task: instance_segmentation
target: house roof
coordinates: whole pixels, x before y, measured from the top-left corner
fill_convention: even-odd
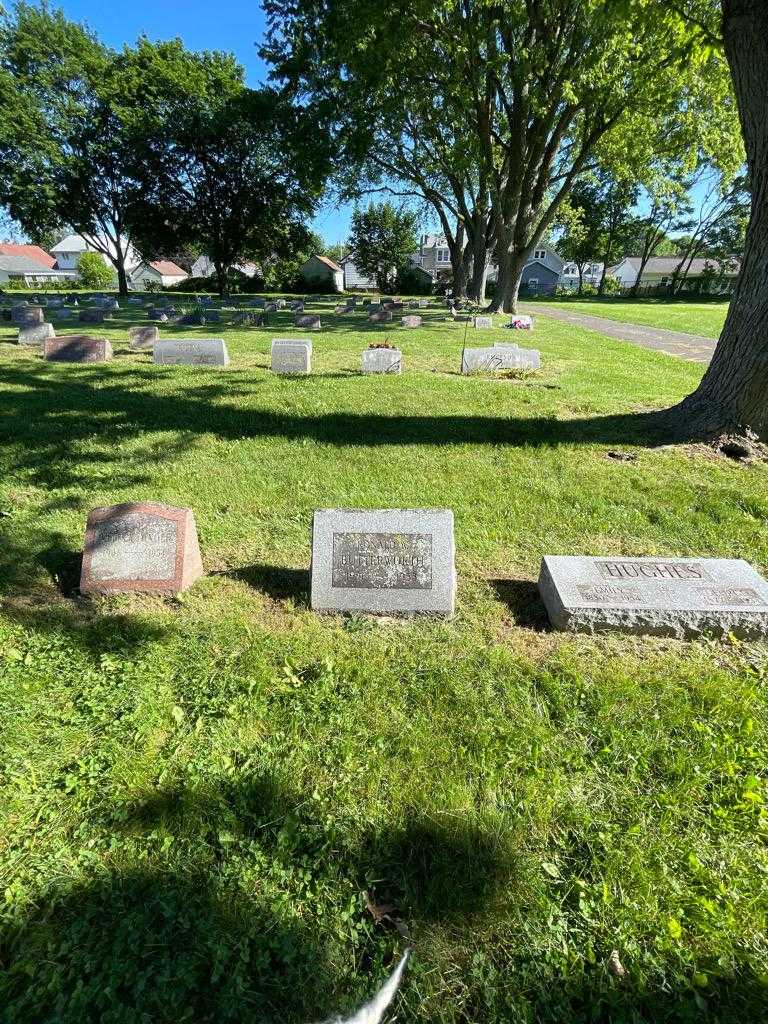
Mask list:
[[[52,269],[57,261],[40,247],[35,245],[31,245],[10,243],[0,243],[0,255],[24,257],[35,262],[48,269]]]
[[[332,271],[337,272],[342,271],[342,267],[340,266],[334,261],[328,257],[315,254],[315,258],[332,270]]]
[[[671,257],[650,257],[644,269],[644,273],[673,274],[681,262],[681,256]],[[694,275],[702,273],[707,265],[719,268],[720,260],[709,258],[697,258],[692,260],[688,273]],[[627,262],[632,266],[633,270],[638,271],[642,262],[640,257],[626,257],[623,262]],[[734,266],[726,268],[726,276],[736,276],[740,269],[740,261],[734,259]],[[686,268],[689,262],[685,260]]]
[[[25,256],[0,254],[0,270],[13,274],[28,275],[42,275],[56,273],[48,267],[44,267],[39,263],[32,260]]]
[[[181,268],[173,262],[169,260],[161,260],[157,261],[151,261],[148,265],[163,276],[175,276],[188,277],[187,273]]]
[[[62,239],[51,248],[51,253],[55,254],[59,252],[63,253],[80,252],[86,251],[87,245],[85,241],[81,236],[74,234],[70,234]]]

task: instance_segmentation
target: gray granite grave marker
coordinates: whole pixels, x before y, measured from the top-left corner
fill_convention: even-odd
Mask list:
[[[379,510],[324,509],[315,512],[313,522],[311,583],[311,605],[317,611],[366,612],[385,615],[427,613],[449,616],[454,614],[456,585],[453,513],[446,509]]]
[[[421,327],[424,319],[418,315],[407,315],[402,318],[402,327],[412,329]]]
[[[318,316],[310,315],[301,315],[294,318],[294,326],[311,330],[321,330],[321,321]]]
[[[490,373],[513,369],[532,370],[539,369],[541,365],[540,354],[537,350],[514,348],[504,345],[482,348],[468,348],[464,350],[461,371],[464,374],[485,372]]]
[[[630,557],[546,556],[542,562],[539,580],[539,590],[553,626],[562,630],[593,632],[612,629],[630,633],[693,637],[708,633],[749,638],[768,635],[768,584],[746,560]]]
[[[20,325],[18,332],[18,343],[21,345],[39,346],[44,344],[47,339],[55,337],[55,331],[53,325],[47,322],[37,324]]]
[[[271,345],[271,371],[278,374],[307,374],[311,372],[311,363],[312,345],[311,341],[302,339],[273,339]]]
[[[161,339],[154,342],[153,349],[153,363],[164,365],[178,365],[224,367],[229,366],[229,357],[224,339]]]
[[[363,351],[362,356],[362,372],[366,374],[400,374],[402,369],[402,352],[395,348],[370,348]]]
[[[475,316],[473,319],[473,325],[475,329],[485,329],[493,327],[493,320],[492,316]]]
[[[129,347],[134,350],[148,350],[152,349],[155,342],[159,340],[159,331],[157,327],[153,325],[147,326],[138,326],[130,328],[128,333]]]

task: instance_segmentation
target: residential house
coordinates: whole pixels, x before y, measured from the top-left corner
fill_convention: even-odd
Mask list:
[[[554,295],[560,282],[564,266],[564,262],[554,250],[542,247],[535,249],[532,255],[523,268],[520,287],[521,293],[525,295]]]
[[[642,289],[657,288],[662,289],[671,283],[674,274],[682,262],[680,255],[671,257],[651,257],[643,269],[639,284]],[[637,281],[642,261],[640,257],[626,257],[608,270],[608,275],[617,279],[622,289],[632,289]],[[686,276],[686,284],[691,284],[711,270],[719,273],[720,263],[717,259],[697,258],[692,261]],[[740,261],[734,260],[725,266],[721,290],[725,292],[732,290],[740,270]],[[689,266],[686,259],[685,267]]]
[[[191,271],[191,276],[205,278],[210,277],[215,274],[215,267],[213,262],[208,255],[202,255],[192,264]],[[247,262],[234,265],[231,269],[240,272],[245,276],[251,278],[255,277],[260,274],[260,269],[258,265],[252,262]]]
[[[600,262],[588,262],[582,265],[582,285],[587,286],[598,287],[601,281],[604,263]],[[563,267],[560,282],[560,287],[575,290],[579,287],[579,272],[578,265],[573,262],[566,262]]]
[[[339,264],[343,270],[344,280],[343,286],[345,291],[356,290],[370,290],[376,288],[376,281],[362,274],[358,269],[355,262],[355,252],[351,252],[339,261]]]
[[[57,270],[68,272],[70,277],[76,277],[79,258],[86,252],[98,252],[108,267],[114,269],[111,260],[97,248],[93,237],[70,234],[59,241],[51,250],[51,256],[55,258]],[[127,248],[125,263],[126,272],[129,278],[131,273],[141,262],[141,257],[129,243]],[[99,238],[99,244],[105,248],[114,255],[117,249],[111,240]]]
[[[56,264],[56,260],[43,249],[39,246],[26,244],[19,244],[6,242],[0,244],[0,255],[11,256],[19,256],[24,257],[38,264],[43,268],[47,270],[53,270]]]
[[[54,268],[46,268],[39,262],[22,255],[10,255],[0,254],[0,286],[4,283],[11,281],[23,282],[27,286],[44,286],[51,283],[71,280],[73,275],[62,272]]]
[[[298,269],[298,276],[310,286],[319,287],[327,287],[328,292],[342,292],[344,288],[344,271],[341,266],[327,256],[314,255]]]
[[[425,234],[421,236],[418,251],[411,256],[411,263],[428,273],[434,282],[440,277],[449,278],[452,272],[450,256],[450,252],[445,237],[441,235],[431,234]]]
[[[147,288],[153,285],[167,287],[178,284],[190,277],[184,270],[170,260],[157,261],[143,262],[131,273],[131,285],[135,288]]]

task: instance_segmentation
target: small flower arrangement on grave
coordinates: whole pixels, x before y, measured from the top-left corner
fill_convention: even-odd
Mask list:
[[[388,337],[382,342],[375,342],[368,345],[369,349],[394,349],[396,346],[392,345]]]

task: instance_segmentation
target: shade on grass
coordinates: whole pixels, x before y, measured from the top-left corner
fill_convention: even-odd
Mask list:
[[[549,633],[533,585],[542,553],[741,556],[767,570],[767,471],[649,444],[647,410],[674,402],[694,387],[701,369],[543,318],[523,341],[542,349],[542,373],[499,381],[457,374],[464,329],[427,310],[422,330],[368,326],[364,312],[336,317],[319,304],[325,330],[313,334],[313,376],[277,378],[268,372],[270,338],[302,335],[282,313],[265,329],[160,328],[163,335],[225,336],[233,362],[228,370],[158,366],[127,347],[128,313],[97,331],[113,340],[116,358],[101,366],[54,365],[0,338],[0,750],[0,867],[3,877],[0,1001],[8,1021],[312,1021],[362,1003],[386,976],[405,940],[365,911],[365,890],[407,924],[415,951],[397,1006],[399,1021],[757,1021],[767,998],[765,646]],[[317,617],[307,609],[311,511],[328,507],[451,507],[456,517],[460,611],[452,622]],[[129,500],[155,500],[194,508],[207,576],[177,600],[135,595],[89,600],[76,597],[78,558],[88,508]],[[359,375],[361,348],[388,335],[405,353],[402,377]],[[617,446],[638,453],[635,463],[605,458]],[[618,979],[607,966],[615,949],[626,973]],[[482,344],[511,335],[483,330]]]

